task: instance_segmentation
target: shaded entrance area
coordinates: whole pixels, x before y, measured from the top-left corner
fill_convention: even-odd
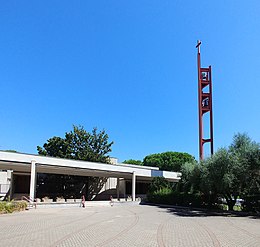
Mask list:
[[[37,174],[36,193],[36,198],[42,198],[47,197],[52,198],[55,200],[57,198],[80,198],[83,194],[86,198],[87,191],[86,190],[87,186],[86,185],[88,178],[89,177],[75,176],[55,174],[49,174],[39,173],[41,174]]]
[[[16,194],[29,194],[30,190],[30,176],[29,174],[25,175],[19,174],[14,174],[13,177],[13,193]]]
[[[55,201],[58,199],[80,199],[84,194],[85,200],[93,200],[98,199],[99,195],[103,193],[101,191],[104,186],[108,180],[107,178],[98,177],[82,176],[69,175],[57,174],[51,174],[41,173],[37,175],[36,192],[36,198],[42,198],[46,197],[51,198]],[[103,199],[109,199],[110,195],[106,192],[106,196],[103,196]],[[116,195],[116,190],[113,191],[113,196]]]
[[[146,194],[149,188],[150,182],[136,182],[136,195],[142,195]],[[126,181],[126,195],[131,195],[132,189],[132,181]]]

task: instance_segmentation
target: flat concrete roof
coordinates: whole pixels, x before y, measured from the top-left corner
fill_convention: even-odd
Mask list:
[[[131,179],[134,171],[138,180],[152,180],[153,177],[165,177],[168,181],[177,182],[181,179],[181,173],[177,172],[162,171],[157,167],[152,167],[140,166],[128,164],[108,164],[93,162],[66,159],[42,156],[38,155],[0,151],[0,170],[12,170],[15,172],[21,172],[30,174],[31,164],[34,160],[37,166],[37,172],[40,173],[65,174],[70,175],[86,176],[105,177],[118,177],[127,179]]]

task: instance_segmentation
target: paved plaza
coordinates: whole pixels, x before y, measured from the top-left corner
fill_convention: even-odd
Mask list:
[[[154,206],[142,205],[123,203],[115,203],[112,208],[108,203],[103,205],[88,206],[85,208],[75,207],[53,208],[44,208],[32,209],[28,211],[6,215],[0,215],[0,229],[1,235],[0,246],[35,246],[39,247],[46,246],[50,247],[59,246],[109,246],[113,247],[118,246],[122,247],[127,246],[183,246],[188,247],[197,246],[201,247],[206,246],[230,246],[239,247],[260,246],[260,219],[252,217],[224,216],[196,211],[190,211],[186,209],[170,208],[162,208]]]

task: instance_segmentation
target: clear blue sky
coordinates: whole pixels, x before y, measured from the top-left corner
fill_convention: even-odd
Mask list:
[[[202,39],[202,66],[212,65],[213,75],[214,132],[216,149],[230,144],[234,133],[246,132],[256,141],[260,142],[260,96],[260,0],[245,1],[239,0],[222,1],[141,0],[57,1],[16,1],[2,1],[0,7],[0,88],[1,92],[0,105],[0,150],[12,149],[28,153],[37,153],[36,146],[44,144],[48,138],[55,136],[64,136],[65,132],[71,130],[73,124],[82,125],[90,132],[94,126],[106,130],[114,144],[112,155],[122,161],[126,159],[142,159],[149,154],[167,151],[184,151],[198,157],[198,131],[196,41]]]

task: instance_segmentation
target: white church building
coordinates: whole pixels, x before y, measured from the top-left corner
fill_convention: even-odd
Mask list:
[[[175,172],[163,171],[156,167],[151,167],[117,163],[117,159],[111,159],[111,164],[72,160],[59,158],[48,157],[37,155],[0,151],[0,199],[6,198],[8,195],[12,199],[21,199],[22,196],[26,196],[34,201],[37,197],[37,177],[41,174],[55,174],[75,176],[88,177],[103,178],[101,186],[96,188],[94,193],[89,200],[103,200],[107,199],[111,196],[118,199],[129,198],[134,201],[140,196],[146,194],[148,186],[154,177],[163,177],[167,180],[173,182],[178,182],[181,177],[181,173]]]

